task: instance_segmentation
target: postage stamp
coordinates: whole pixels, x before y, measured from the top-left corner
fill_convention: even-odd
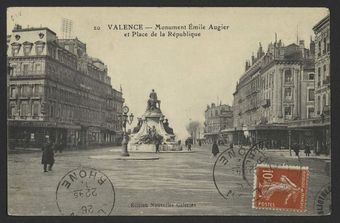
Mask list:
[[[256,167],[254,179],[254,187],[252,207],[258,209],[264,209],[279,210],[303,212],[306,210],[306,206],[308,186],[308,176],[309,172],[308,167],[292,166],[277,166],[261,164]]]
[[[70,171],[59,181],[56,192],[56,203],[61,214],[75,216],[108,216],[112,212],[115,201],[115,192],[113,184],[105,174],[93,168],[81,167],[82,168],[77,168]]]

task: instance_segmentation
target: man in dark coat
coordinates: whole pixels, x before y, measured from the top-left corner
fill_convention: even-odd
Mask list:
[[[298,144],[294,144],[293,147],[293,151],[294,151],[296,156],[299,156],[300,148],[299,150],[299,145]]]
[[[43,145],[42,162],[44,170],[44,172],[48,172],[47,169],[47,165],[49,165],[48,168],[49,171],[52,171],[52,167],[54,163],[54,152],[48,136],[47,135],[45,144]]]
[[[216,156],[219,152],[219,149],[217,144],[216,141],[214,141],[212,147],[212,154],[215,158]]]
[[[159,153],[160,140],[157,136],[155,140],[156,153]]]

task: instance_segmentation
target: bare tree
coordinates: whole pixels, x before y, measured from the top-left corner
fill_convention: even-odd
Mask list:
[[[197,135],[200,130],[201,126],[201,123],[198,121],[191,121],[187,124],[186,129],[190,135],[193,140],[193,143],[196,143],[197,139]]]

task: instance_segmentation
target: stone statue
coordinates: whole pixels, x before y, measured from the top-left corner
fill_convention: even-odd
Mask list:
[[[157,95],[157,94],[154,90],[153,88],[152,91],[149,96],[147,110],[161,109],[160,108],[160,100],[158,100]]]
[[[165,119],[165,123],[164,121],[163,124],[165,131],[169,134],[174,134],[173,130],[169,125],[168,119]]]
[[[138,121],[137,126],[133,129],[133,133],[137,133],[140,129],[143,123],[143,120],[140,118],[138,118]]]

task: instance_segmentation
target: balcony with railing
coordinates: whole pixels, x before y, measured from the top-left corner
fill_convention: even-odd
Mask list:
[[[10,79],[17,79],[34,78],[41,78],[45,77],[45,72],[39,71],[19,71],[21,72],[16,71],[11,74],[13,75],[10,75]]]

